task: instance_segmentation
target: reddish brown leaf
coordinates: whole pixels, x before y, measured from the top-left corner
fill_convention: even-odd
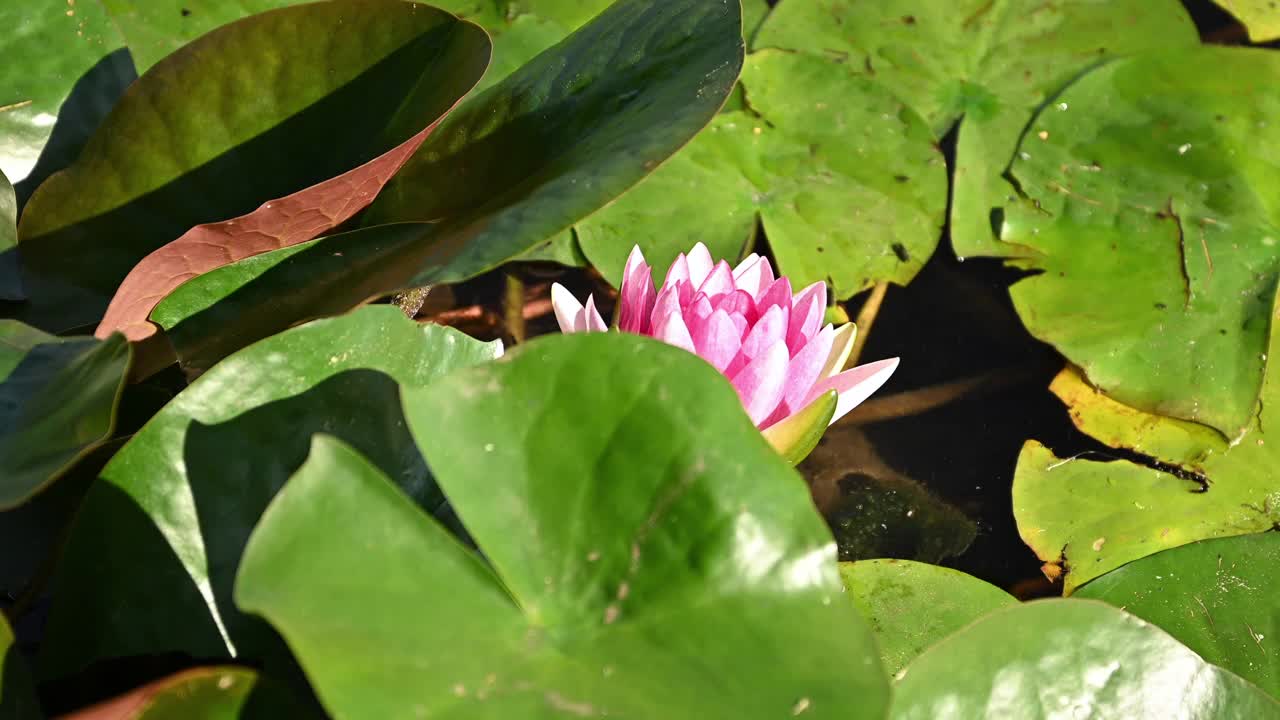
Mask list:
[[[195,226],[180,237],[148,255],[131,270],[115,293],[94,335],[102,339],[119,330],[134,343],[153,335],[158,328],[147,318],[158,303],[181,284],[203,273],[249,257],[311,240],[346,221],[373,201],[382,188],[438,125],[447,113],[425,129],[386,153],[348,172],[285,197],[267,202],[251,213],[226,221]]]
[[[131,720],[142,715],[157,697],[172,692],[189,692],[195,684],[214,682],[220,689],[230,690],[237,684],[252,684],[255,678],[254,672],[246,669],[228,666],[196,668],[171,675],[149,683],[119,696],[62,716],[58,720]]]

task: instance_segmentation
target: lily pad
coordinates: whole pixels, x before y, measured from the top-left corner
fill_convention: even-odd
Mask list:
[[[871,624],[886,670],[894,675],[927,648],[987,613],[1018,603],[1014,597],[994,586],[958,571],[934,565],[903,560],[867,560],[851,563],[842,563],[840,567],[845,585],[857,606]]]
[[[77,720],[187,720],[194,717],[203,720],[270,720],[274,718],[314,718],[315,714],[295,701],[276,685],[265,680],[256,672],[246,668],[228,666],[224,667],[203,667],[185,671],[155,681],[121,696],[80,711],[73,716]]]
[[[750,246],[759,216],[781,270],[798,286],[826,280],[842,300],[878,281],[908,282],[929,258],[939,239],[946,203],[946,166],[926,123],[879,84],[841,64],[801,54],[762,50],[747,57],[742,79],[753,114],[726,113],[647,181],[577,227],[584,252],[611,282],[618,283],[632,242],[640,245],[655,267],[663,268],[700,239],[718,256],[733,262]]]
[[[1280,533],[1272,532],[1189,544],[1130,563],[1083,586],[1076,596],[1106,601],[1164,629],[1210,662],[1228,669],[1280,698],[1280,655],[1275,651],[1280,634],[1280,598],[1274,590],[1280,582]]]
[[[43,717],[28,671],[15,643],[15,638],[3,614],[0,614],[0,718],[7,720],[38,720]]]
[[[1219,5],[1236,17],[1247,29],[1250,40],[1255,43],[1264,43],[1280,38],[1280,8],[1271,0],[1213,0]]]
[[[250,17],[207,34],[159,63],[132,85],[71,167],[42,184],[24,210],[19,228],[26,287],[32,299],[22,316],[47,329],[61,330],[96,321],[125,276],[145,257],[198,226],[253,214],[255,221],[212,238],[198,238],[168,265],[192,273],[208,269],[197,258],[242,258],[236,243],[249,242],[252,254],[314,237],[370,201],[386,178],[344,177],[417,138],[477,82],[489,59],[489,42],[481,29],[442,11],[398,0],[333,0],[282,9]],[[278,226],[302,226],[282,237]],[[279,198],[286,207],[273,211],[271,202]]]
[[[945,716],[969,720],[1048,717],[1127,718],[1187,717],[1208,720],[1243,718],[1280,719],[1280,704],[1255,686],[1228,671],[1211,665],[1160,629],[1121,611],[1096,601],[1056,599],[1033,602],[993,612],[927,650],[898,674],[890,717],[894,720],[930,720]]]
[[[122,38],[99,3],[85,2],[73,7],[64,0],[27,0],[4,3],[0,10],[0,25],[7,30],[0,38],[0,57],[14,59],[0,67],[0,169],[14,184],[31,185],[70,163],[137,73]]]
[[[131,358],[130,346],[120,334],[101,341],[90,337],[56,338],[14,320],[0,320],[0,510],[10,509],[25,502],[72,467],[83,456],[111,437]]]
[[[343,311],[372,297],[410,287],[460,281],[491,269],[556,236],[630,187],[712,120],[736,80],[743,53],[738,3],[697,0],[621,0],[576,32],[488,90],[468,100],[438,128],[362,217],[365,228],[313,242],[280,261],[265,255],[254,266],[263,272],[245,283],[245,269],[233,265],[189,281],[157,309],[183,319],[168,332],[184,362],[201,368],[234,350],[302,319]]]
[[[1193,541],[1266,531],[1280,523],[1280,487],[1275,480],[1276,442],[1267,442],[1259,427],[1236,443],[1228,443],[1212,429],[1193,423],[1148,414],[1120,404],[1090,386],[1074,371],[1063,371],[1050,388],[1067,403],[1076,426],[1110,445],[1139,453],[1136,458],[1119,450],[1113,459],[1091,455],[1061,459],[1035,441],[1026,443],[1019,458],[1013,486],[1014,511],[1022,538],[1045,562],[1065,570],[1064,590],[1068,592],[1128,562]],[[1280,422],[1280,401],[1265,407],[1258,424],[1264,429]]]
[[[307,465],[290,481],[254,532],[236,586],[241,607],[262,614],[285,635],[330,713],[345,720],[406,716],[416,707],[437,707],[441,717],[549,718],[569,715],[682,718],[782,716],[882,718],[888,689],[871,636],[856,610],[843,596],[831,538],[799,478],[755,430],[725,378],[695,356],[648,338],[616,332],[548,337],[520,346],[506,361],[452,375],[448,383],[405,394],[410,426],[447,495],[483,555],[467,550],[348,447],[318,438]]]
[[[1070,0],[1029,4],[1021,0],[832,0],[825,2],[783,1],[771,14],[755,37],[755,48],[777,47],[834,59],[866,73],[921,114],[939,138],[959,122],[951,219],[951,238],[958,256],[1023,254],[1023,249],[998,242],[992,231],[992,213],[1016,194],[1002,177],[1025,126],[1039,106],[1082,72],[1111,57],[1173,47],[1193,48],[1200,39],[1183,5],[1175,0]],[[809,102],[794,98],[796,107],[806,107]]]
[[[1117,61],[1090,73],[1070,87],[1032,121],[1011,171],[1027,199],[1007,209],[1002,238],[1037,251],[1021,266],[1042,272],[1012,287],[1014,303],[1027,328],[1082,368],[1091,382],[1118,401],[1144,411],[1202,422],[1234,440],[1249,425],[1258,405],[1280,264],[1280,209],[1270,202],[1275,176],[1269,148],[1280,148],[1280,128],[1272,121],[1280,109],[1280,100],[1272,91],[1280,77],[1280,56],[1264,50],[1208,46]]]
[[[247,348],[201,376],[167,405],[110,461],[84,500],[53,583],[54,600],[41,653],[41,672],[48,676],[65,675],[99,659],[174,651],[198,657],[246,657],[280,662],[285,651],[268,629],[237,612],[230,598],[232,581],[248,534],[280,486],[305,459],[314,432],[332,433],[362,450],[418,502],[434,510],[442,498],[406,428],[398,403],[401,387],[424,385],[454,368],[494,358],[501,346],[477,342],[447,327],[415,325],[393,306],[376,306],[345,316],[304,325]]]

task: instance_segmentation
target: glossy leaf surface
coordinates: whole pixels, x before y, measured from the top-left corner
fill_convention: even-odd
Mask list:
[[[1280,533],[1272,532],[1194,543],[1137,560],[1087,584],[1077,592],[1077,596],[1106,601],[1164,629],[1208,661],[1234,672],[1280,698],[1280,656],[1276,651],[1276,642],[1280,637],[1280,598],[1274,591],[1280,581]]]
[[[1234,718],[1274,719],[1280,717],[1280,703],[1234,674],[1209,664],[1159,628],[1100,602],[1077,600],[1048,600],[1014,606],[992,613],[927,650],[898,674],[891,717],[895,720],[933,720],[944,716],[969,720],[1065,717],[1096,718],[1139,718],[1180,717],[1207,720]]]
[[[983,581],[953,569],[905,560],[866,560],[850,563],[842,563],[840,567],[844,583],[855,603],[871,625],[887,673],[895,674],[926,649],[987,613],[1017,603],[1016,599],[1002,590]]]
[[[251,540],[237,584],[237,599],[245,609],[264,614],[289,640],[330,713],[344,720],[404,715],[419,705],[440,717],[559,717],[566,714],[682,718],[787,716],[880,718],[887,703],[887,688],[870,634],[841,589],[833,544],[800,479],[758,434],[725,378],[691,354],[644,337],[615,333],[548,337],[523,345],[502,362],[452,375],[447,383],[405,393],[408,422],[448,498],[488,564],[418,510],[359,456],[329,439],[318,440],[308,462],[272,505]],[[368,610],[353,619],[347,609],[356,601]],[[301,557],[292,552],[300,543],[315,550]]]
[[[312,238],[369,202],[387,175],[385,169],[352,178],[344,175],[413,139],[448,110],[480,77],[488,61],[489,43],[480,28],[427,6],[395,0],[333,0],[286,8],[240,20],[204,36],[158,64],[132,85],[72,166],[43,184],[25,209],[19,229],[27,289],[33,299],[24,316],[54,330],[95,322],[123,279],[140,260],[199,225],[239,218],[244,227],[222,225],[194,239],[165,260],[149,284],[185,279],[222,262]]]
[[[283,650],[266,628],[237,612],[230,600],[231,584],[249,531],[281,485],[305,458],[313,433],[332,433],[362,450],[416,500],[432,510],[440,504],[441,496],[405,427],[398,400],[401,386],[420,386],[456,367],[491,359],[500,349],[439,326],[417,326],[393,306],[380,306],[299,327],[243,350],[200,377],[153,418],[108,464],[84,501],[54,582],[54,600],[42,653],[42,672],[56,677],[98,659],[173,651],[204,657],[278,658]]]
[[[695,135],[719,110],[738,75],[743,51],[738,4],[693,0],[622,0],[572,35],[449,115],[363,217],[364,229],[325,238],[281,259],[266,255],[248,272],[233,265],[188,283],[157,310],[185,319],[169,332],[185,362],[201,366],[299,319],[343,311],[371,297],[408,287],[459,281],[490,269],[559,234],[630,187]],[[201,307],[209,297],[220,298],[216,305]]]

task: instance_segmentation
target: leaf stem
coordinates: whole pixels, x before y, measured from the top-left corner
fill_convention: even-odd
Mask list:
[[[515,272],[506,272],[505,277],[505,284],[503,302],[503,317],[508,332],[516,344],[524,342],[526,338],[526,326],[524,310],[526,290],[525,283]]]
[[[874,286],[869,297],[861,308],[855,320],[857,331],[856,337],[846,367],[851,367],[857,364],[887,292],[889,282],[883,281]]]

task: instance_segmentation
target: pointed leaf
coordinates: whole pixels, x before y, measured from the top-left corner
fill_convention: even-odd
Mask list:
[[[827,429],[835,410],[837,401],[837,393],[833,390],[823,394],[799,411],[767,428],[762,432],[765,438],[789,464],[796,465],[803,460],[812,452]]]
[[[194,668],[160,679],[118,697],[65,716],[62,720],[183,720],[194,718],[205,720],[269,720],[273,718],[311,718],[315,715],[272,683],[264,681],[256,672],[245,668],[228,666]]]

